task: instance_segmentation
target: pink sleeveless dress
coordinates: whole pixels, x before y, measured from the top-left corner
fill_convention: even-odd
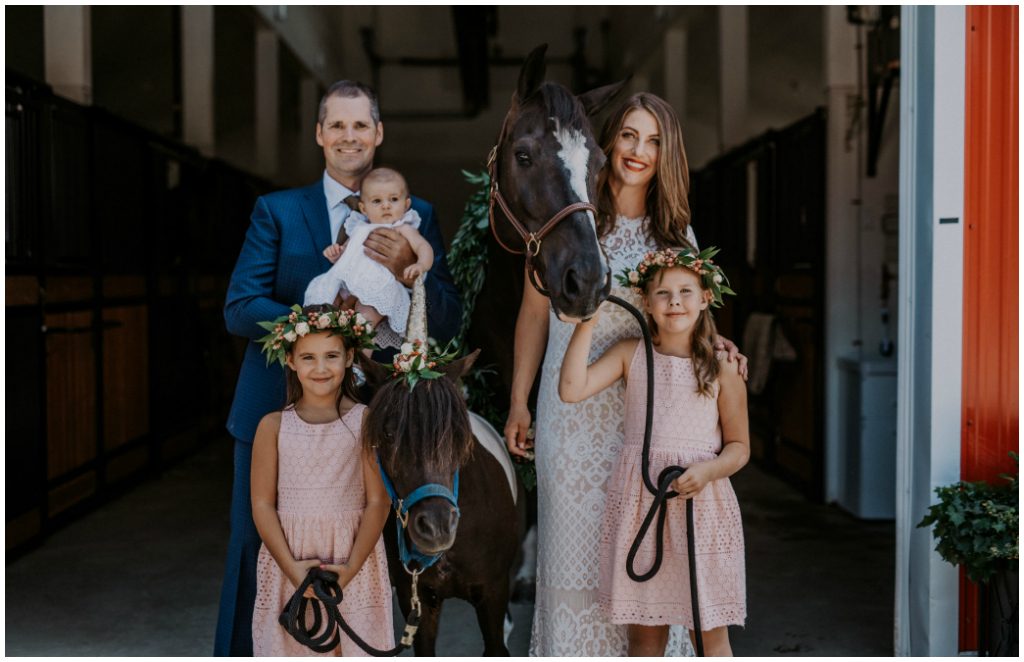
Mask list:
[[[687,554],[685,502],[680,496],[669,500],[665,527],[663,561],[659,572],[647,582],[635,582],[627,575],[625,559],[653,499],[641,479],[645,414],[647,369],[643,342],[639,342],[631,362],[626,389],[625,420],[625,443],[608,483],[608,495],[602,524],[599,593],[599,603],[613,623],[652,625],[677,624],[693,629]],[[746,615],[744,548],[741,518],[736,496],[727,477],[707,484],[694,500],[694,522],[698,588],[702,631],[726,625],[743,625]],[[717,403],[718,384],[714,385],[715,398],[701,396],[696,390],[697,384],[691,360],[654,352],[655,396],[651,445],[650,475],[654,482],[663,468],[672,465],[685,466],[714,459],[722,444]],[[635,558],[634,568],[639,575],[649,570],[655,557],[656,518]]]
[[[338,420],[323,424],[305,423],[292,408],[282,412],[278,444],[278,466],[277,511],[285,537],[296,560],[316,558],[335,564],[347,561],[359,526],[365,501],[359,433],[366,407],[359,403]],[[345,588],[340,609],[343,617],[366,642],[377,648],[391,648],[394,644],[391,591],[383,538],[380,538],[358,573]],[[316,654],[296,641],[278,622],[278,618],[295,589],[269,553],[265,545],[261,545],[257,565],[257,591],[253,620],[253,651],[255,656],[312,656]],[[326,655],[362,656],[367,655],[342,632],[340,646]],[[306,623],[313,623],[311,612]]]

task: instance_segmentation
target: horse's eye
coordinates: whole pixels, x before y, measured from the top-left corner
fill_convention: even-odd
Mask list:
[[[521,152],[516,152],[515,156],[518,164],[521,166],[527,167],[531,165],[532,163],[530,156],[527,153],[519,151]]]

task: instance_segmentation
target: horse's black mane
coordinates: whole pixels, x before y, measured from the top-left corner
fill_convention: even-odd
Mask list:
[[[590,123],[582,105],[566,87],[555,83],[545,82],[541,86],[539,91],[549,117],[554,117],[562,128],[574,129],[585,133],[590,131]]]

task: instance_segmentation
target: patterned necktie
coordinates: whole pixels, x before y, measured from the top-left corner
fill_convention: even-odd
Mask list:
[[[346,214],[340,227],[338,233],[336,240],[337,244],[341,245],[346,242],[348,237],[345,228],[345,222],[352,211],[358,211],[358,204],[359,198],[357,194],[352,194],[344,198],[343,202],[351,211],[347,214]]]

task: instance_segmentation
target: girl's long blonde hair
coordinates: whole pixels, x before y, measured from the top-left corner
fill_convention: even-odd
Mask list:
[[[701,311],[695,324],[691,339],[691,358],[697,382],[697,392],[707,397],[715,397],[714,385],[720,374],[720,364],[715,354],[714,345],[717,335],[717,329],[709,306]],[[670,267],[661,270],[648,281],[644,294],[645,304],[652,286],[660,284],[664,277],[664,273],[670,269],[685,269],[685,267]],[[658,337],[658,325],[648,312],[645,316],[653,338]],[[703,295],[708,297],[711,292],[704,287],[702,280],[697,278]]]
[[[645,202],[646,214],[649,218],[648,233],[660,247],[677,246],[691,246],[686,234],[691,218],[688,194],[690,185],[688,164],[680,124],[672,106],[654,94],[642,92],[629,97],[606,121],[599,141],[604,154],[609,158],[627,115],[633,110],[642,109],[651,113],[657,122],[661,141],[655,174],[649,183]],[[609,182],[611,167],[605,167],[599,175],[597,184],[598,236],[604,236],[615,229],[616,212]]]

